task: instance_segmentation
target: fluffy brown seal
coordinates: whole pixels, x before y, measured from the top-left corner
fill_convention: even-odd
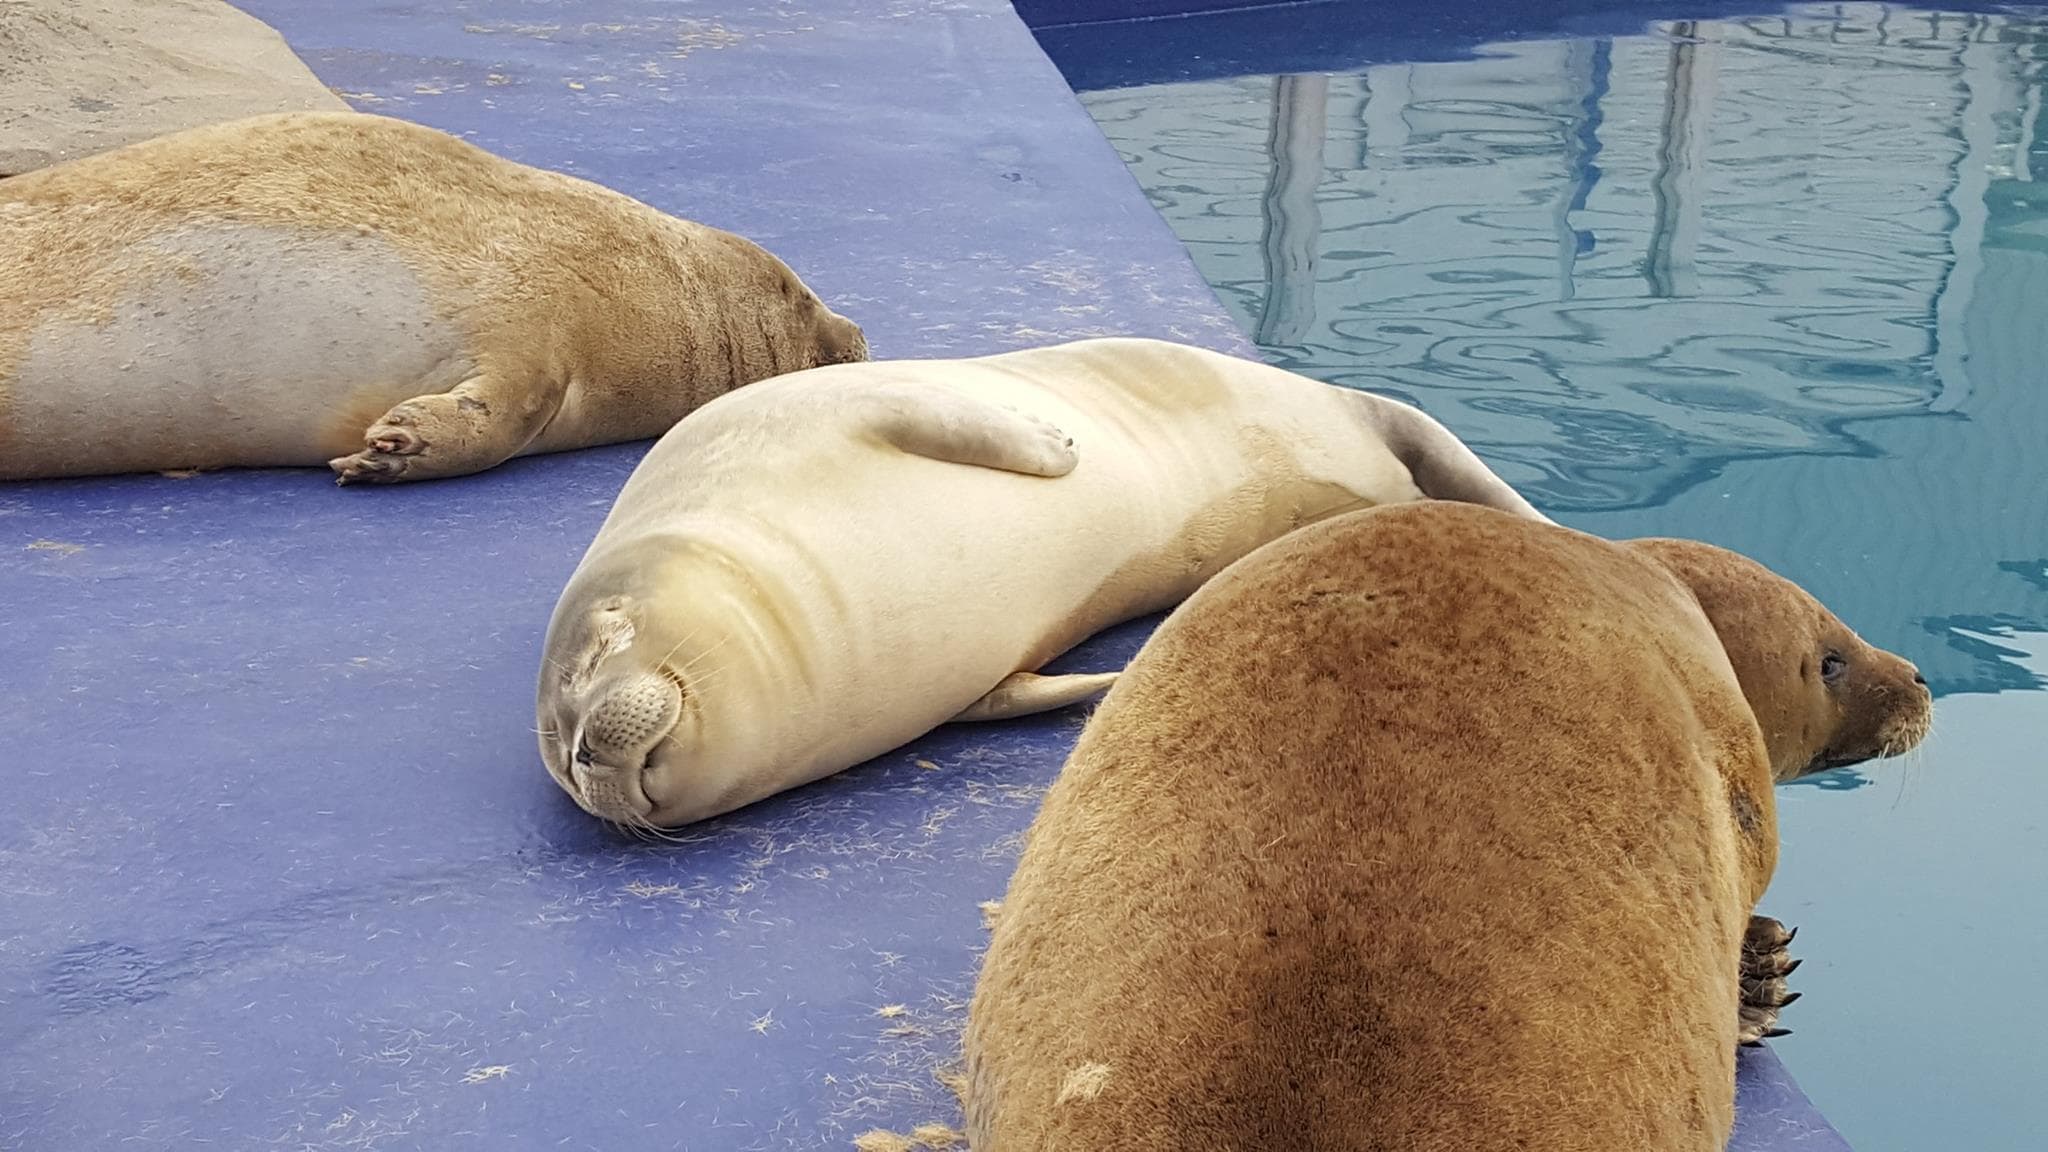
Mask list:
[[[1913,748],[1930,725],[1931,696],[1910,663],[1870,646],[1798,587],[1733,552],[1674,539],[1618,543],[1475,506],[1428,502],[1348,513],[1267,545],[1206,584],[1148,641],[1091,719],[1029,834],[973,998],[966,1037],[968,1134],[975,1152],[1290,1149],[1422,1152],[1710,1152],[1731,1133],[1736,1048],[1784,1003],[1782,930],[1751,912],[1776,863],[1773,781]]]
[[[430,479],[473,473],[518,456],[656,437],[704,401],[767,376],[867,357],[861,329],[825,306],[782,261],[747,239],[671,216],[590,182],[512,162],[433,129],[365,113],[302,113],[250,118],[178,133],[0,181],[0,479],[201,468],[330,464],[344,482]]]

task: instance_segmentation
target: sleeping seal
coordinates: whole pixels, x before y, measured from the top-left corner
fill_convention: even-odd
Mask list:
[[[656,437],[704,400],[770,375],[866,357],[861,329],[831,311],[777,258],[743,238],[676,218],[589,182],[521,165],[429,128],[365,113],[288,113],[200,127],[0,181],[0,480],[238,466],[332,465],[342,483],[410,481],[475,473],[515,456]]]
[[[1432,497],[1481,503],[1538,521],[1543,518],[1447,430],[1414,407],[1227,355],[1150,339],[1094,339],[976,359],[872,362],[791,374],[714,400],[677,425],[652,448],[629,480],[557,603],[548,631],[537,694],[541,757],[556,780],[590,813],[619,824],[668,827],[699,820],[826,776],[896,747],[949,720],[1021,716],[1095,695],[1114,675],[1036,676],[1036,668],[1100,628],[1173,605],[1234,559],[1289,530],[1349,508]]]

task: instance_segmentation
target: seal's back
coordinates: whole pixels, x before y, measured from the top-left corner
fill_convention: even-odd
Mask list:
[[[1472,506],[1432,501],[1356,512],[1297,532],[1227,569],[1162,625],[1094,715],[1035,823],[985,961],[967,1032],[969,1130],[976,1151],[1290,1148],[1464,1152],[1492,1149],[1720,1149],[1732,1125],[1738,953],[1746,918],[1723,782],[1729,773],[1768,774],[1761,743],[1725,654],[1689,591],[1659,566],[1594,537]]]

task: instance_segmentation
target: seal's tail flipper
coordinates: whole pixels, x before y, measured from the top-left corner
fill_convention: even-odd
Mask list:
[[[1081,701],[1108,689],[1120,673],[1045,675],[1028,672],[1018,672],[1006,677],[992,690],[953,718],[952,722],[986,721],[1018,717],[1047,711]]]
[[[1363,392],[1352,392],[1366,404],[1389,449],[1407,467],[1418,488],[1429,498],[1478,504],[1544,523],[1553,523],[1496,474],[1466,444],[1441,423],[1419,409],[1391,398]]]

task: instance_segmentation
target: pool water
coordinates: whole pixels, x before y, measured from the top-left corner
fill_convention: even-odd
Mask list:
[[[1851,3],[1633,25],[1634,31],[1499,41],[1460,52],[1354,31],[1355,43],[1302,37],[1315,69],[1352,50],[1349,71],[1263,74],[1122,86],[1093,62],[1080,96],[1232,313],[1271,361],[1325,380],[1401,396],[1438,416],[1551,515],[1604,536],[1688,535],[1742,550],[1808,587],[1869,639],[1917,661],[1938,694],[1936,734],[1915,757],[1830,774],[1780,789],[1783,860],[1764,910],[1800,927],[1800,1000],[1775,1045],[1825,1114],[1861,1152],[2048,1149],[2048,671],[2048,120],[2042,116],[2048,9],[1947,12]]]

